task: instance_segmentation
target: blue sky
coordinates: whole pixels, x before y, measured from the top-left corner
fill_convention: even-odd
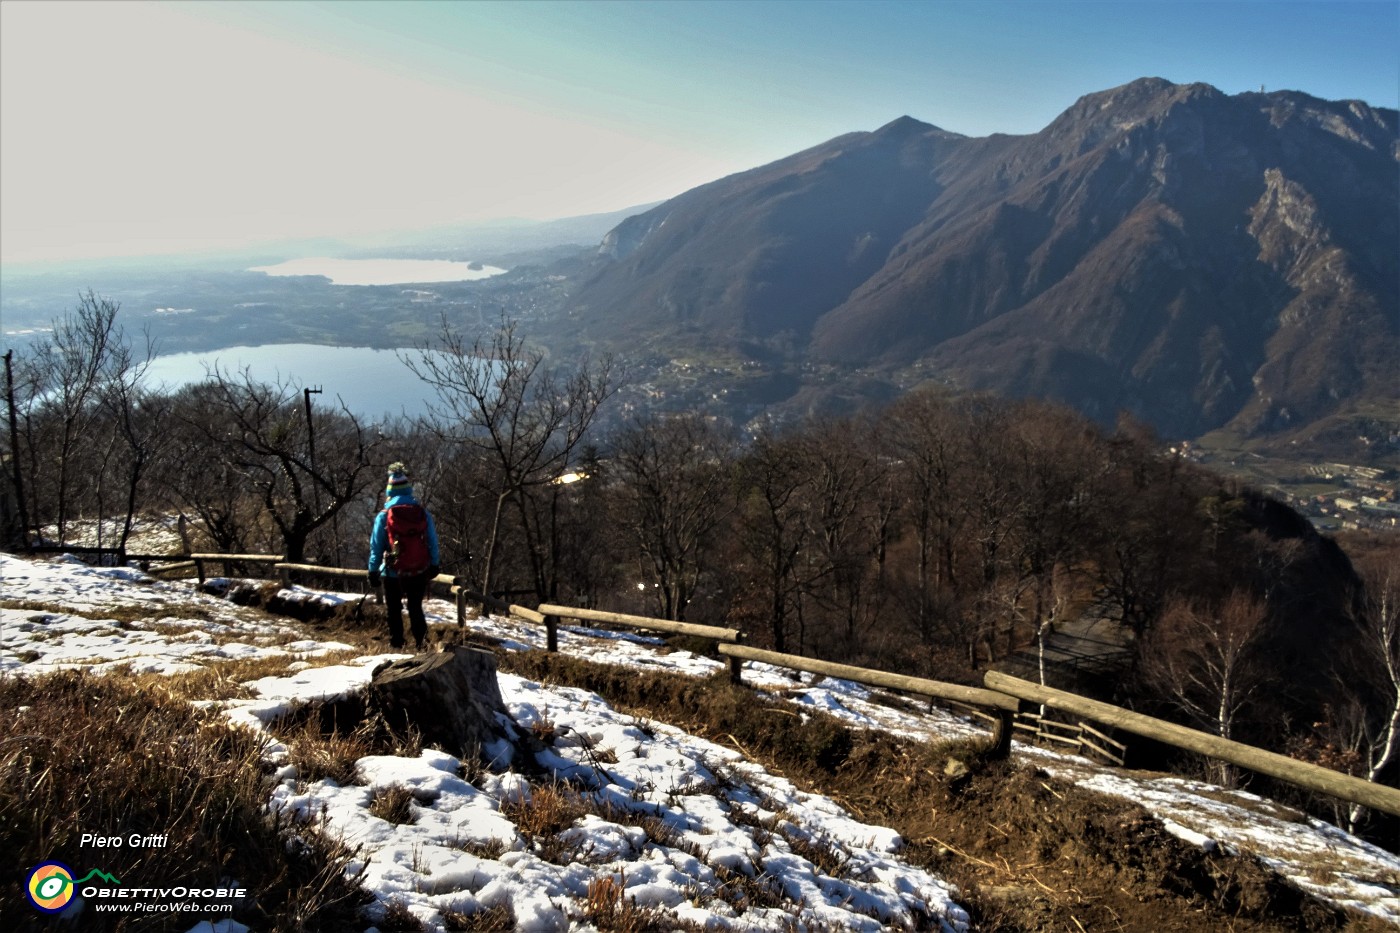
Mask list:
[[[618,209],[663,198],[853,130],[871,130],[904,113],[965,135],[1035,132],[1082,96],[1145,76],[1210,83],[1224,91],[1296,89],[1329,99],[1356,98],[1393,109],[1400,100],[1400,3],[1248,0],[1205,2],[1022,0],[923,3],[669,0],[665,2],[191,2],[162,3],[7,0],[0,4],[0,257],[6,262],[226,248],[302,236],[355,234],[506,217],[546,218]]]

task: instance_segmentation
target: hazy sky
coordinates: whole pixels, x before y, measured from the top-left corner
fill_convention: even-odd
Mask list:
[[[550,218],[613,210],[662,199],[854,130],[872,130],[904,114],[968,135],[1035,132],[1083,95],[1147,76],[1212,84],[1226,92],[1284,88],[1394,108],[1400,95],[1400,2],[1377,2],[990,0],[910,3],[680,0],[637,2],[172,2],[0,0],[0,262],[231,248],[290,237],[355,234],[506,217]]]

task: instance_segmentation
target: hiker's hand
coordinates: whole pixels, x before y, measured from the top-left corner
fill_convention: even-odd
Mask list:
[[[379,571],[369,571],[369,580],[371,588],[378,588],[381,583],[381,575]]]
[[[440,574],[440,567],[435,564],[429,567],[428,572],[429,579],[434,578]]]

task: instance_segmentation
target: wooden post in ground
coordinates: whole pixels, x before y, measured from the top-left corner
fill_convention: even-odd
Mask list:
[[[995,709],[996,721],[993,731],[993,743],[988,755],[992,759],[1005,759],[1009,757],[1016,716],[1015,712],[1007,709]]]
[[[553,653],[558,651],[558,629],[559,617],[554,615],[545,615],[544,620],[546,628],[547,638],[547,651]]]

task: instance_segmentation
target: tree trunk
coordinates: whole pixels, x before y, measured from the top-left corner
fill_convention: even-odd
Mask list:
[[[388,664],[376,672],[368,689],[370,708],[381,713],[390,729],[400,733],[414,727],[421,733],[425,744],[435,745],[458,757],[479,755],[484,749],[504,741],[513,746],[522,739],[515,730],[500,722],[499,716],[510,722],[499,688],[495,655],[481,649],[459,645],[446,650]]]

